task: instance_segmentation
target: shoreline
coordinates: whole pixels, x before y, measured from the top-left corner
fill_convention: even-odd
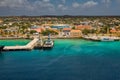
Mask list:
[[[93,39],[89,39],[82,37],[51,37],[51,39],[81,39],[90,41],[94,41],[97,42],[95,41],[100,42],[102,41],[97,39],[98,40],[94,39],[96,40]],[[21,39],[31,40],[35,38],[23,38],[19,37],[21,38],[17,37],[19,38],[11,37],[4,37],[0,38],[0,40],[15,40],[20,39],[23,40]],[[42,39],[47,39],[47,37],[45,37]],[[120,39],[118,40],[113,40],[116,41],[120,41]]]
[[[12,40],[23,39],[27,39],[32,40],[32,38],[21,38],[9,37],[0,37],[0,40]]]

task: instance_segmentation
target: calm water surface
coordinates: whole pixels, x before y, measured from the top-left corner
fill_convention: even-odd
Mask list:
[[[24,39],[19,39],[17,40],[0,40],[0,45],[12,46],[21,45],[25,45],[32,40]]]
[[[96,42],[81,40],[61,40],[57,39],[59,40],[55,40],[55,45],[53,49],[51,50],[42,50],[22,51],[18,51],[2,52],[0,55],[0,80],[120,80],[120,42]]]

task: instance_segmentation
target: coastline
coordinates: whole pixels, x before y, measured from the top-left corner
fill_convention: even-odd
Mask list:
[[[13,40],[22,39],[27,39],[32,40],[32,38],[27,38],[15,37],[0,37],[0,40],[11,40],[15,39]]]
[[[51,36],[51,39],[81,39],[90,41],[94,41],[101,42],[101,41],[98,37],[97,39],[95,38],[89,37],[91,38],[81,37],[61,37]],[[0,40],[12,40],[25,39],[31,40],[35,38],[31,37],[33,38],[29,38],[17,37],[0,37]],[[43,41],[44,39],[48,39],[48,37],[44,36],[42,37]],[[116,41],[120,41],[120,39],[115,40],[117,39],[113,40]]]

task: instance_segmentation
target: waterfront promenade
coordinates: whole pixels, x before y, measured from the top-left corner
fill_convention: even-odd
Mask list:
[[[40,40],[36,38],[34,39],[26,45],[24,46],[6,46],[2,49],[5,51],[9,51],[20,50],[32,50],[37,43],[38,40]]]

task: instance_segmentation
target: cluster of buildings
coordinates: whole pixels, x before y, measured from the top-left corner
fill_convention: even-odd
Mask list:
[[[85,30],[86,30],[88,34],[104,34],[108,33],[105,31],[109,30],[110,34],[116,34],[120,36],[120,21],[119,17],[76,17],[64,17],[60,16],[62,17],[4,17],[0,18],[0,36],[3,36],[3,34],[10,36],[25,36],[30,35],[31,37],[32,33],[34,35],[32,36],[37,35],[47,30],[51,30],[56,32],[59,34],[54,36],[60,37],[68,37],[66,38],[73,37],[80,37],[84,35]],[[110,29],[106,29],[106,27],[108,28]]]
[[[41,33],[43,32],[41,31],[49,30],[47,29],[52,30],[59,32],[58,33],[58,37],[64,37],[62,38],[66,37],[64,38],[68,37],[66,38],[77,37],[82,37],[82,30],[87,29],[89,30],[92,29],[92,26],[88,25],[79,25],[73,26],[66,24],[51,24],[53,25],[49,24],[44,25],[46,24],[42,25],[43,26],[37,26],[35,25],[30,28],[30,30],[35,30],[36,32],[36,34]]]
[[[110,33],[114,34],[114,35],[118,34],[116,35],[120,36],[120,28],[119,30],[120,27],[119,26],[115,26],[117,27],[111,28]]]

